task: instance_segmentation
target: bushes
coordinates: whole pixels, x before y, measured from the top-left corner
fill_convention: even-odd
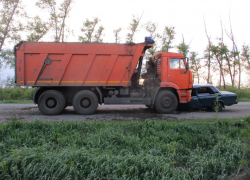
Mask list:
[[[236,96],[239,98],[250,98],[250,89],[248,88],[243,88],[239,90],[237,87],[227,86],[226,87],[225,91],[229,91],[234,93],[238,95]]]
[[[0,88],[0,100],[30,100],[33,93],[34,93],[35,89],[36,88],[27,88],[29,89],[25,88],[15,87],[13,88]]]
[[[242,140],[242,129],[235,125],[235,123],[244,123],[243,127],[250,126],[248,122],[237,120],[222,120],[219,122],[221,135],[221,159],[223,166],[223,173],[221,176],[221,167],[218,156],[218,148],[216,134],[216,123],[214,120],[204,121],[192,121],[177,123],[172,123],[165,121],[155,121],[147,120],[143,122],[134,121],[128,122],[90,122],[84,121],[50,122],[34,121],[30,123],[26,123],[13,119],[9,122],[4,124],[0,124],[0,179],[108,179],[224,179],[236,172],[244,150],[244,144]],[[250,156],[249,152],[246,155],[249,161]],[[173,148],[173,144],[177,145]]]

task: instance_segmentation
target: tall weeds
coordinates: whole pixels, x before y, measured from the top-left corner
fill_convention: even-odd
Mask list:
[[[220,120],[218,124],[220,129],[220,150],[221,162],[218,157],[218,141],[216,128],[217,124],[216,120],[179,122],[181,123],[173,123],[165,121],[157,121],[147,120],[143,122],[134,121],[128,122],[92,122],[80,121],[58,122],[48,122],[34,121],[28,124],[12,118],[11,122],[0,124],[0,179],[214,179],[225,178],[236,172],[244,153],[244,159],[249,160],[250,156],[249,151],[244,151],[245,144],[241,139],[243,129],[234,125],[241,120]],[[224,170],[221,176],[221,164],[222,163]],[[244,127],[250,126],[247,122]]]

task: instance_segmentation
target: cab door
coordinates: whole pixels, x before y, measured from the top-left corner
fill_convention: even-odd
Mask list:
[[[167,80],[174,83],[178,85],[180,89],[185,89],[188,87],[189,79],[188,81],[189,75],[187,71],[186,72],[185,62],[184,64],[184,59],[180,58],[169,58],[168,61],[168,73]]]

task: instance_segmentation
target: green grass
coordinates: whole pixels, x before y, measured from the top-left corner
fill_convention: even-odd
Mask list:
[[[7,123],[0,124],[0,179],[144,179],[225,179],[236,172],[243,154],[244,148],[244,144],[242,140],[243,130],[250,128],[250,117],[242,119],[219,120],[220,134],[220,150],[222,166],[222,175],[218,155],[218,143],[216,131],[216,120],[204,120],[184,121],[179,123],[166,121],[156,121],[148,120],[144,121],[116,122],[101,122],[97,121],[93,122],[82,121],[44,122],[36,120],[30,123],[13,119]],[[250,152],[247,150],[245,158],[249,163],[250,156]]]
[[[237,98],[238,102],[250,102],[250,98]]]
[[[3,100],[1,101],[0,99],[0,104],[34,104],[33,100]]]

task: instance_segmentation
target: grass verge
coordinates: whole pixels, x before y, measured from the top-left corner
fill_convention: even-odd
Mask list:
[[[34,104],[33,100],[3,100],[1,101],[0,99],[0,104]]]
[[[158,121],[147,120],[145,121],[115,122],[90,122],[84,121],[50,122],[34,121],[29,123],[14,119],[6,123],[0,124],[0,179],[225,179],[236,172],[239,166],[244,152],[247,163],[242,168],[243,171],[248,164],[249,167],[250,151],[244,151],[245,145],[243,138],[243,131],[250,129],[250,116],[243,119],[219,120],[220,136],[220,150],[222,166],[219,161],[218,154],[218,146],[215,120],[199,120],[178,122]]]
[[[238,102],[250,102],[250,98],[237,98]]]

